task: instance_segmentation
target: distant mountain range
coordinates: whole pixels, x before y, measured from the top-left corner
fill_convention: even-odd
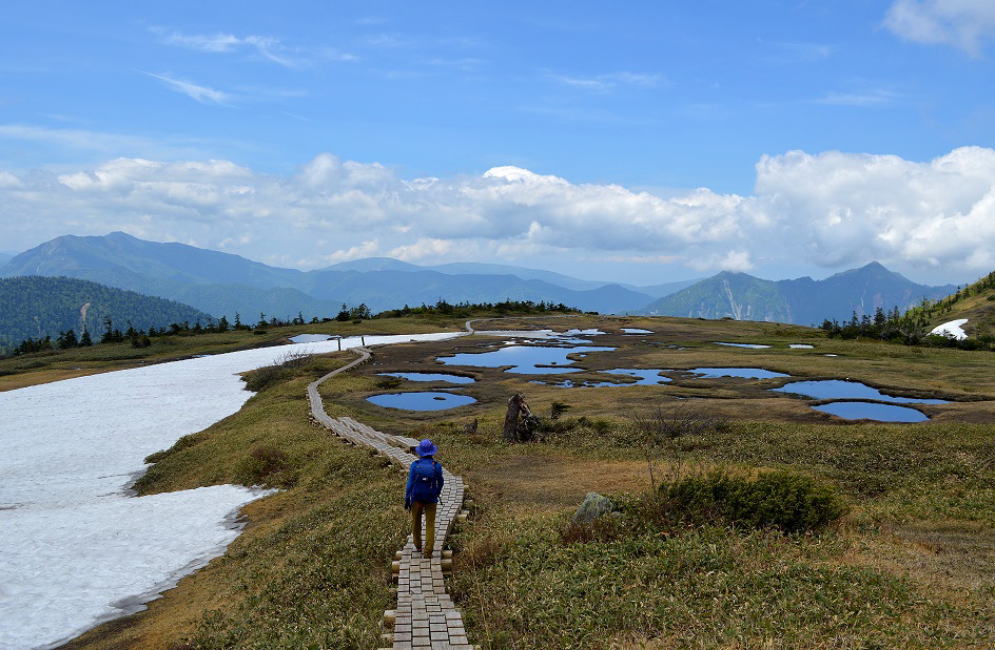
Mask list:
[[[16,255],[16,253],[0,252],[0,266],[5,264]]]
[[[290,317],[302,312],[306,317],[336,314],[342,303],[367,305],[375,311],[436,301],[441,298],[451,301],[493,302],[507,299],[561,302],[584,310],[611,313],[639,311],[655,298],[691,285],[693,280],[637,289],[616,284],[589,282],[556,273],[511,266],[475,264],[453,264],[436,267],[422,267],[387,258],[361,259],[310,272],[268,266],[239,256],[173,243],[148,242],[120,232],[100,237],[62,236],[16,256],[0,269],[0,277],[34,275],[74,277],[182,302],[217,316],[238,313],[254,319],[262,311],[269,316]]]
[[[0,351],[10,348],[26,338],[42,338],[47,335],[54,339],[63,331],[72,329],[80,336],[84,328],[97,338],[104,332],[104,317],[110,317],[116,327],[124,331],[130,324],[139,329],[145,330],[152,326],[157,328],[183,322],[208,324],[213,320],[208,314],[177,302],[146,296],[133,292],[108,287],[92,282],[62,277],[46,277],[28,276],[0,279]]]
[[[809,277],[777,281],[765,280],[741,273],[724,272],[657,300],[647,306],[646,312],[653,315],[711,318],[729,317],[740,320],[754,320],[816,325],[827,319],[847,320],[855,311],[859,316],[872,313],[879,307],[887,311],[897,306],[902,311],[919,303],[924,297],[934,301],[957,290],[954,285],[930,286],[917,284],[873,261],[866,266],[836,274],[823,280],[814,280]]]
[[[773,282],[740,273],[724,272],[702,280],[688,280],[642,286],[584,280],[549,271],[499,264],[465,263],[420,266],[390,258],[369,258],[340,263],[320,270],[306,271],[273,267],[235,255],[174,243],[149,242],[119,232],[97,237],[62,236],[0,263],[0,278],[30,275],[73,277],[184,303],[217,317],[239,313],[246,322],[256,320],[262,311],[268,317],[290,318],[301,312],[305,317],[334,315],[344,302],[352,306],[364,303],[374,311],[436,302],[439,298],[452,302],[495,302],[507,299],[559,302],[587,311],[788,322],[809,325],[821,323],[824,318],[847,320],[852,312],[872,314],[876,307],[905,309],[925,298],[935,299],[951,293],[956,287],[919,285],[874,263],[818,281],[807,277]]]

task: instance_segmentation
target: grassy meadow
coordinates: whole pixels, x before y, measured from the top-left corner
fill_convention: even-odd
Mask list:
[[[819,330],[776,324],[684,319],[575,317],[494,322],[499,328],[600,327],[593,344],[618,347],[578,359],[581,380],[607,368],[761,367],[805,378],[852,378],[908,396],[947,398],[956,403],[918,406],[933,419],[916,425],[848,422],[811,410],[812,400],[767,391],[787,380],[702,379],[677,372],[667,385],[561,389],[497,369],[441,366],[435,356],[495,349],[504,339],[483,336],[377,348],[372,363],[323,384],[322,395],[330,415],[349,415],[387,432],[432,437],[441,445],[440,461],[467,479],[474,503],[472,518],[449,539],[456,556],[450,590],[464,614],[472,642],[487,648],[991,648],[995,643],[995,375],[989,353],[825,339]],[[391,606],[389,561],[404,539],[403,476],[366,451],[342,443],[307,422],[306,383],[354,357],[342,352],[273,373],[240,412],[150,458],[155,464],[136,486],[144,494],[229,482],[282,488],[279,493],[246,506],[247,528],[223,555],[149,605],[149,610],[96,628],[67,646],[77,648],[380,648],[380,614]],[[715,519],[685,522],[652,510],[655,486],[717,471],[748,480],[778,469],[812,479],[847,504],[845,516],[826,527],[797,535]],[[479,402],[457,410],[422,413],[382,409],[365,401],[372,393],[442,389],[474,396]],[[509,444],[499,436],[507,398],[524,392],[534,413],[544,417],[541,442]],[[574,509],[593,490],[619,503],[622,515],[581,530],[569,522]],[[470,385],[398,381],[378,373],[415,370],[454,371],[478,379]],[[416,329],[398,321],[395,333],[459,328],[463,323],[440,320]],[[216,351],[249,345],[253,335],[199,343]],[[72,363],[115,364],[115,359],[80,359],[30,371],[61,373]],[[766,343],[772,348],[756,350],[716,346],[715,341]],[[665,423],[674,435],[649,439],[645,423]],[[620,327],[647,328],[651,336],[621,336]],[[373,321],[355,327],[370,335],[379,323]],[[789,349],[789,343],[810,343],[814,349]],[[334,331],[308,325],[293,331]],[[475,419],[476,433],[464,430]]]

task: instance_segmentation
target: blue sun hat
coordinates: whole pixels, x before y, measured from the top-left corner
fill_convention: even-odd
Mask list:
[[[429,439],[425,439],[420,441],[419,445],[417,446],[415,450],[419,457],[434,456],[438,451],[438,447]]]

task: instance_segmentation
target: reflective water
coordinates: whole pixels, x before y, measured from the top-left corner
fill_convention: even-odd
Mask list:
[[[912,408],[890,404],[881,404],[862,402],[854,402],[840,401],[812,407],[817,410],[848,419],[867,419],[884,422],[892,422],[911,423],[929,420],[928,416],[921,412]]]
[[[714,342],[715,344],[724,346],[741,348],[756,349],[766,349],[771,347],[770,345],[760,344],[740,343],[718,342]]]
[[[443,410],[467,405],[477,401],[472,397],[443,392],[406,392],[402,393],[381,394],[370,397],[366,400],[381,407],[419,411],[426,411]]]
[[[630,369],[621,368],[599,371],[608,374],[622,375],[639,378],[637,382],[622,384],[627,386],[638,385],[652,385],[670,383],[673,379],[659,375],[661,369]],[[608,384],[611,385],[619,385],[617,384]]]
[[[654,332],[649,330],[634,328],[622,328],[622,332],[625,334],[653,334]]]
[[[690,369],[686,371],[692,373],[703,376],[701,378],[715,378],[728,377],[758,379],[778,378],[789,377],[790,375],[767,370],[760,368],[715,367],[701,367]]]
[[[771,389],[780,392],[799,394],[814,399],[869,399],[888,402],[899,403],[946,404],[949,400],[899,397],[884,393],[877,389],[857,381],[835,380],[819,380],[815,381],[803,381],[791,382],[780,388]]]
[[[446,357],[438,357],[437,361],[450,366],[495,367],[511,366],[506,372],[531,375],[544,374],[559,374],[577,372],[582,369],[570,366],[574,362],[566,357],[571,354],[607,351],[614,351],[613,347],[582,346],[576,347],[554,347],[533,345],[529,346],[512,345],[491,352],[481,353],[461,353]]]
[[[309,343],[322,342],[334,338],[333,336],[324,334],[299,334],[288,339],[294,343]]]
[[[459,384],[467,384],[476,382],[475,378],[445,373],[411,372],[395,372],[393,373],[378,373],[382,376],[388,376],[401,378],[406,380],[423,382],[440,381]]]
[[[659,375],[660,369],[628,369],[620,368],[616,369],[602,370],[596,372],[607,374],[620,375],[638,379],[634,382],[587,381],[577,382],[567,379],[560,381],[538,381],[532,382],[566,388],[578,387],[582,388],[601,387],[620,387],[644,385],[659,385],[672,382],[671,378]]]

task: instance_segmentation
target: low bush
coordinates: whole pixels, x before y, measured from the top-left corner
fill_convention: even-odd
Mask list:
[[[280,474],[285,472],[288,468],[288,455],[281,450],[269,445],[254,447],[237,465],[235,471],[238,482],[245,485],[273,484],[282,485],[291,480],[288,476],[281,477],[282,480],[273,480]]]
[[[277,365],[262,367],[245,374],[243,378],[246,384],[245,388],[250,391],[258,393],[270,387],[278,384],[289,376],[288,370]]]
[[[842,517],[848,511],[845,503],[834,491],[806,476],[787,472],[769,472],[752,479],[731,476],[723,472],[714,472],[703,476],[689,477],[673,483],[663,483],[658,490],[659,512],[663,517],[676,523],[705,524],[723,523],[754,528],[774,527],[789,533],[795,533],[816,530]]]

